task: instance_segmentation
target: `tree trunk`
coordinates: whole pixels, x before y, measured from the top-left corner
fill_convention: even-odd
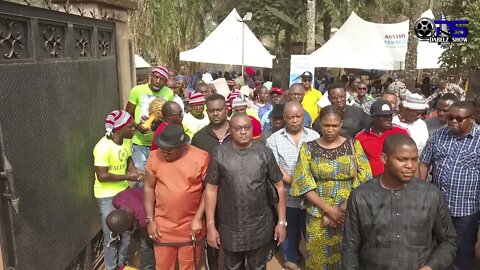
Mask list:
[[[417,48],[418,40],[413,31],[413,26],[416,20],[420,18],[423,6],[424,0],[410,0],[409,25],[408,40],[407,51],[405,61],[405,66],[404,71],[405,69],[406,80],[405,82],[408,90],[415,90],[416,76],[416,72],[415,72],[417,64]]]
[[[276,31],[275,29],[275,34],[274,49],[273,53],[278,57],[278,55],[277,55],[279,50],[280,44],[280,36],[281,28],[277,26]]]
[[[290,58],[292,50],[292,40],[293,30],[293,26],[289,25],[287,25],[285,31],[284,50],[284,57],[286,58]]]
[[[332,20],[332,19],[331,15],[327,12],[325,12],[323,16],[323,37],[325,42],[327,42],[331,36]]]
[[[306,18],[307,24],[306,53],[309,54],[313,53],[315,50],[315,31],[316,13],[316,9],[315,0],[307,0],[307,16]]]

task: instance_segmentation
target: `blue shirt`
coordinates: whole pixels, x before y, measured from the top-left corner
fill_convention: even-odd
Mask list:
[[[297,164],[299,153],[301,146],[304,142],[309,142],[319,138],[319,134],[315,131],[311,129],[303,127],[303,132],[298,144],[295,144],[293,140],[290,135],[286,132],[285,127],[279,130],[270,136],[267,140],[267,145],[273,152],[275,159],[280,167],[284,168],[289,175],[293,176],[294,171]],[[294,197],[290,196],[290,185],[285,184],[285,188],[287,201],[287,207],[296,208],[300,208],[303,197]]]
[[[452,217],[462,217],[475,214],[480,210],[480,127],[474,123],[471,130],[464,138],[459,138],[453,135],[447,127],[439,128],[428,140],[420,158],[421,162],[432,165],[432,182],[438,186],[444,194],[450,210]]]

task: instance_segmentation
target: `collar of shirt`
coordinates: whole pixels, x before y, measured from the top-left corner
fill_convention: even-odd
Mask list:
[[[221,145],[223,141],[230,136],[230,134],[227,129],[227,133],[222,137],[224,138],[218,138],[217,134],[213,131],[213,129],[212,124],[207,125],[208,128],[207,133],[213,137],[219,140],[219,141]]]
[[[299,141],[299,147],[303,141],[310,135],[310,130],[304,127],[302,127],[302,133],[301,137]],[[285,127],[280,130],[280,134],[282,134],[285,138],[289,139],[293,144],[293,140],[291,139],[291,135],[287,132]]]
[[[476,136],[478,136],[478,134],[480,130],[480,126],[475,123],[473,123],[473,124],[468,134],[467,133],[464,137],[460,137],[462,138],[455,136],[449,129],[447,133],[455,138],[460,140],[469,137],[467,138],[472,138]],[[446,127],[448,130],[448,126],[446,125],[443,126]]]

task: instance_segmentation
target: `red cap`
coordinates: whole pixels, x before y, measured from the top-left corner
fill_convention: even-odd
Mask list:
[[[270,94],[276,93],[282,95],[284,95],[284,91],[280,88],[273,87],[270,92]]]
[[[246,67],[245,69],[244,67],[244,72],[248,74],[248,75],[252,77],[256,74],[255,73],[254,69],[250,67]]]

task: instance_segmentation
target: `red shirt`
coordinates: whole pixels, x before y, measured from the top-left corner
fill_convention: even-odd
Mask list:
[[[129,212],[134,216],[140,227],[146,227],[146,216],[143,201],[143,188],[130,188],[117,194],[114,198],[112,202],[115,208],[119,209],[123,209]]]
[[[384,172],[384,165],[382,162],[380,157],[383,149],[383,145],[384,141],[389,135],[398,133],[402,133],[410,136],[409,132],[405,129],[394,124],[392,129],[388,130],[381,135],[376,134],[371,128],[363,130],[357,134],[355,138],[360,142],[365,153],[369,161],[373,176],[378,176]]]

